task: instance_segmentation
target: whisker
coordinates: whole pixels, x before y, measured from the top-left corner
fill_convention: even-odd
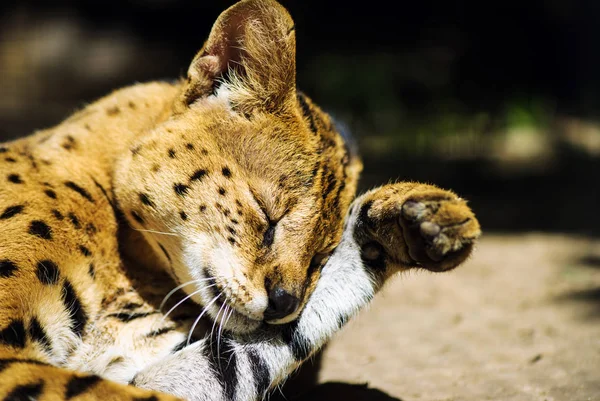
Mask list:
[[[217,354],[220,355],[220,339],[221,341],[223,327],[226,326],[226,325],[234,311],[233,307],[226,306],[225,312],[223,316],[224,318],[227,314],[227,316],[224,321],[223,317],[219,325],[219,329],[217,333]],[[219,357],[219,367],[221,370],[221,360]]]
[[[209,278],[205,278],[207,279],[197,279],[189,281],[180,285],[176,287],[167,294],[163,299],[158,309],[162,312],[163,307],[171,296],[180,289],[190,284],[196,283],[200,283],[206,281],[210,281],[211,279]]]
[[[211,347],[212,347],[213,337],[214,330],[216,325],[218,321],[218,318],[221,312],[221,311],[225,310],[226,312],[226,305],[224,302],[219,309],[214,319],[210,334],[209,338],[211,343]]]
[[[212,285],[198,289],[185,297],[181,300],[175,305],[163,316],[161,320],[161,324],[165,322],[164,321],[168,316],[171,312],[188,299],[206,289],[214,286],[217,284],[212,284]]]
[[[194,322],[189,332],[186,345],[189,345],[190,343],[193,332],[198,323],[203,316],[209,309],[212,304],[224,293],[222,292],[221,292],[211,300],[206,306]]]

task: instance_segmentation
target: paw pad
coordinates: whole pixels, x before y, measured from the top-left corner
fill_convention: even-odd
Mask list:
[[[402,212],[403,216],[408,220],[416,220],[426,211],[426,207],[423,203],[412,201],[406,201],[402,207]]]
[[[437,236],[440,232],[441,230],[440,226],[434,223],[427,221],[425,221],[421,223],[420,227],[420,231],[423,236],[428,239],[432,239]]]

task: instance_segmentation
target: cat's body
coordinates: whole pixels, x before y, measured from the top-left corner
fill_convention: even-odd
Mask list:
[[[64,399],[127,399],[150,396],[147,392],[108,381],[96,376],[196,399],[227,399],[252,400],[277,383],[328,338],[359,307],[365,304],[384,280],[395,271],[419,265],[434,271],[453,268],[467,257],[480,228],[466,205],[452,194],[426,185],[406,183],[386,186],[358,200],[347,225],[342,228],[362,165],[344,142],[331,119],[295,88],[295,51],[293,22],[284,8],[269,0],[246,0],[236,4],[219,17],[207,42],[191,64],[186,81],[137,85],[116,92],[86,107],[58,126],[0,147],[0,227],[0,396]],[[343,268],[357,276],[338,289],[343,280],[326,280],[312,298],[324,264],[331,275]],[[194,302],[171,309],[179,298],[173,297],[161,312],[159,303],[176,284]],[[344,240],[329,263],[327,259],[341,240],[344,229]]]

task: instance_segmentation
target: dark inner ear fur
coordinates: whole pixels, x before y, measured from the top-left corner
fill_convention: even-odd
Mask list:
[[[215,23],[203,48],[193,60],[188,71],[188,81],[183,101],[186,106],[203,96],[207,96],[216,92],[221,82],[230,80],[230,72],[256,97],[250,103],[272,105],[283,100],[295,87],[295,38],[293,21],[285,9],[274,0],[244,0],[237,3],[222,13]]]

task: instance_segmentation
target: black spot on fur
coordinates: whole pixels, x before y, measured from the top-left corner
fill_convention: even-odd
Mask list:
[[[6,156],[5,161],[11,163],[16,163],[17,160],[11,157],[7,157]]]
[[[72,323],[71,327],[73,331],[77,336],[81,337],[88,321],[88,317],[79,298],[76,293],[75,290],[69,280],[65,280],[63,285],[62,298],[65,307],[69,313]]]
[[[162,244],[158,243],[160,244],[158,244],[161,250],[162,250],[169,262],[171,262],[171,258],[170,255]]]
[[[297,95],[297,99],[301,109],[303,116],[309,121],[309,125],[312,132],[316,134],[318,130],[317,129],[314,116],[312,112],[304,94],[298,91]]]
[[[35,220],[30,223],[29,229],[29,233],[31,234],[47,240],[52,240],[52,229],[44,222],[40,220]]]
[[[232,175],[232,174],[229,168],[228,167],[224,167],[222,170],[223,177],[224,175],[226,178],[230,178]]]
[[[81,224],[79,220],[75,214],[71,212],[67,214],[69,215],[68,216],[71,221],[71,222],[75,229],[79,229],[81,228]]]
[[[121,312],[113,313],[108,315],[109,317],[113,317],[125,323],[138,319],[147,317],[148,316],[160,313],[161,312],[155,311],[151,311],[153,312],[142,312],[138,313],[132,312]]]
[[[239,222],[237,219],[231,219],[231,222],[236,225],[240,223]]]
[[[127,303],[120,308],[123,310],[134,310],[142,307],[143,305],[143,304],[132,302],[128,302],[130,303]]]
[[[171,158],[175,158],[176,154],[176,153],[173,149],[169,149],[168,152],[168,156]]]
[[[58,266],[53,261],[49,260],[43,260],[37,263],[37,267],[36,274],[40,282],[46,285],[52,285],[57,283],[59,279],[60,275]]]
[[[237,370],[237,356],[231,340],[224,334],[220,342],[220,347],[218,347],[218,342],[216,338],[209,342],[211,347],[206,347],[204,351],[207,353],[208,360],[211,366],[212,370],[216,373],[224,387],[226,398],[228,400],[234,400],[235,392],[238,383]]]
[[[187,149],[190,150],[194,150],[194,145],[191,143],[187,143],[186,146]]]
[[[8,181],[9,181],[16,184],[19,184],[24,183],[18,174],[11,174],[7,176]]]
[[[163,328],[156,330],[153,331],[145,335],[147,336],[144,337],[150,338],[159,337],[157,336],[171,332],[175,330],[175,327],[163,327]]]
[[[66,181],[64,184],[66,187],[76,192],[87,200],[93,203],[94,203],[94,200],[88,191],[75,183],[71,181]]]
[[[195,172],[194,173],[190,178],[191,181],[197,181],[201,180],[208,174],[206,170],[202,169],[200,169]]]
[[[249,359],[251,364],[257,394],[259,399],[261,398],[268,389],[271,381],[270,378],[270,373],[266,361],[253,349],[249,349],[248,354]]]
[[[133,156],[137,156],[139,153],[142,147],[142,145],[138,145],[130,149]]]
[[[97,233],[97,229],[95,225],[92,223],[87,223],[85,229],[88,235],[92,236],[96,234]]]
[[[136,397],[132,400],[135,401],[159,401],[158,397],[154,395],[150,395],[152,396],[142,397]]]
[[[56,219],[61,220],[65,219],[64,218],[64,215],[63,217],[62,213],[55,209],[54,210],[53,208],[52,213]]]
[[[18,267],[15,263],[7,259],[3,259],[5,260],[0,260],[0,277],[3,278],[7,278],[13,276]]]
[[[71,135],[67,135],[65,139],[66,139],[64,143],[63,141],[62,147],[66,149],[66,150],[70,150],[73,149],[76,145],[75,140]]]
[[[79,246],[79,250],[84,256],[88,257],[92,255],[92,252],[86,247],[82,245]]]
[[[185,185],[186,184],[176,183],[178,184],[174,184],[174,190],[178,196],[186,196],[189,190],[189,186]]]
[[[48,353],[52,352],[52,348],[50,340],[46,332],[37,319],[37,318],[33,317],[30,321],[29,325],[28,330],[29,335],[32,340],[38,342],[44,349]]]
[[[334,188],[337,182],[335,175],[333,171],[330,171],[328,175],[326,177],[326,185],[322,195],[324,201]]]
[[[359,227],[363,225],[365,225],[369,228],[373,228],[375,225],[371,218],[369,217],[368,213],[373,204],[373,201],[367,201],[362,205],[358,215],[357,226]]]
[[[221,196],[224,196],[226,194],[226,190],[222,187],[219,187],[218,192]]]
[[[82,394],[89,390],[89,389],[102,380],[99,376],[93,375],[92,376],[76,377],[71,378],[66,387],[65,396],[67,400]]]
[[[206,208],[206,205],[200,205],[199,209],[201,213],[202,212],[205,212]]]
[[[130,213],[133,219],[137,222],[142,225],[144,224],[144,221],[140,215],[134,211],[131,211]]]
[[[25,206],[21,205],[15,205],[13,206],[7,207],[4,211],[0,216],[0,219],[7,219],[12,217],[22,212]]]
[[[8,148],[4,147],[0,147],[0,153],[6,153],[8,150]]]
[[[345,325],[348,321],[348,317],[345,315],[338,315],[337,318],[338,329],[340,329],[345,326]]]
[[[311,346],[307,339],[303,337],[301,333],[297,329],[298,324],[298,320],[296,320],[283,326],[282,331],[282,337],[285,343],[287,343],[291,350],[294,357],[297,361],[302,361],[306,359],[310,354]]]
[[[52,199],[56,199],[57,197],[57,196],[56,192],[50,189],[48,189],[43,192],[48,196],[48,197]]]
[[[101,191],[103,195],[111,205],[112,206],[114,210],[115,208],[115,207],[112,202],[112,200],[105,188],[99,183],[94,179],[93,180],[93,181],[96,187]]]
[[[27,359],[7,358],[0,358],[0,372],[7,367],[12,364],[19,363],[35,365],[40,366],[49,366],[48,364],[37,360],[31,359]]]
[[[35,383],[19,385],[14,388],[8,393],[4,399],[4,401],[36,401],[42,392],[44,386],[44,382],[45,381],[41,380]]]
[[[183,349],[187,346],[187,340],[184,340],[184,341],[176,345],[171,352],[171,353],[175,353]]]
[[[30,161],[31,167],[36,170],[38,170],[38,166],[36,161],[35,160],[32,155],[28,155],[28,157]]]
[[[227,238],[229,242],[233,245],[237,244],[236,243],[236,242],[235,238],[234,238],[230,236]]]
[[[0,331],[0,343],[17,348],[24,348],[26,339],[25,329],[23,321],[19,319],[16,319],[11,321],[11,322],[7,327]]]
[[[153,202],[148,195],[144,193],[140,193],[139,196],[140,201],[145,205],[147,206],[154,207],[154,203]]]
[[[106,114],[110,116],[114,116],[120,113],[120,110],[118,106],[114,106],[107,109],[106,110]]]
[[[186,215],[185,211],[180,211],[180,216],[182,220],[187,220],[188,218],[187,213]]]
[[[93,263],[90,263],[88,271],[88,274],[93,278],[95,278],[96,271],[95,273],[95,267]]]

